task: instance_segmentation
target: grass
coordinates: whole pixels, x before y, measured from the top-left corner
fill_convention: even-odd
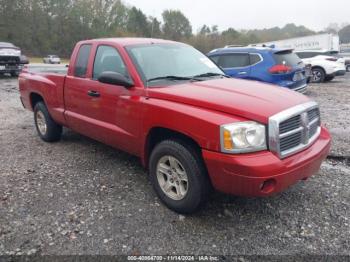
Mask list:
[[[32,63],[43,63],[43,58],[39,57],[29,57],[29,62]],[[61,64],[69,64],[69,59],[67,59],[61,58]]]

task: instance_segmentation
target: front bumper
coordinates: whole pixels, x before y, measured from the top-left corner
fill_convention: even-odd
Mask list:
[[[3,73],[19,72],[23,69],[23,65],[19,64],[20,65],[12,64],[1,64],[0,62],[0,72]]]
[[[331,139],[329,133],[326,129],[322,128],[320,136],[310,147],[299,153],[284,159],[280,159],[269,151],[248,154],[236,155],[232,155],[203,150],[203,157],[206,164],[211,181],[215,189],[222,192],[235,195],[253,197],[271,195],[282,191],[301,180],[304,180],[317,173],[323,160],[325,159],[330,149]]]

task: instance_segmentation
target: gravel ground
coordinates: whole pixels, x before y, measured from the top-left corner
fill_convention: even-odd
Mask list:
[[[329,83],[310,86],[308,94],[320,103],[324,123],[332,132],[334,140],[330,159],[323,164],[319,175],[298,184],[277,196],[266,198],[240,198],[215,193],[203,211],[191,216],[181,216],[164,207],[158,200],[138,159],[65,129],[62,142],[51,144],[43,143],[35,133],[31,112],[23,110],[19,100],[17,80],[6,77],[0,78],[0,255],[42,254],[49,255],[88,254],[223,254],[227,255],[246,254],[335,254],[350,255],[350,229],[349,225],[350,195],[350,168],[349,164],[350,148],[350,74]]]

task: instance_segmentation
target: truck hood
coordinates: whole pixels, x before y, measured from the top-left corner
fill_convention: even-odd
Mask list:
[[[148,97],[153,98],[171,101],[222,112],[229,114],[264,123],[268,123],[268,118],[273,115],[296,105],[308,102],[310,99],[300,93],[280,87],[255,81],[251,81],[235,79],[215,79],[207,81],[193,82],[163,87],[156,87],[148,88]]]
[[[22,54],[21,53],[20,49],[16,48],[4,47],[0,47],[0,56],[11,56],[18,57]]]

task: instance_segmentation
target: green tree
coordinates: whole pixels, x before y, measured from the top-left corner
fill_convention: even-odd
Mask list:
[[[150,37],[154,38],[158,38],[162,37],[161,24],[161,23],[157,18],[150,16],[148,19],[148,23],[149,27]]]
[[[148,25],[148,21],[146,16],[141,10],[136,8],[137,7],[133,7],[129,10],[128,15],[127,24],[126,28],[128,32],[133,33],[137,36],[148,37],[150,36],[150,28]]]
[[[207,35],[211,33],[211,30],[209,26],[205,25],[203,25],[199,31],[199,34],[202,35]]]
[[[192,28],[190,23],[186,16],[180,11],[178,10],[167,10],[162,13],[164,23],[163,26],[163,32],[165,37],[169,39],[176,40],[180,40],[185,38],[189,38],[192,34]]]

